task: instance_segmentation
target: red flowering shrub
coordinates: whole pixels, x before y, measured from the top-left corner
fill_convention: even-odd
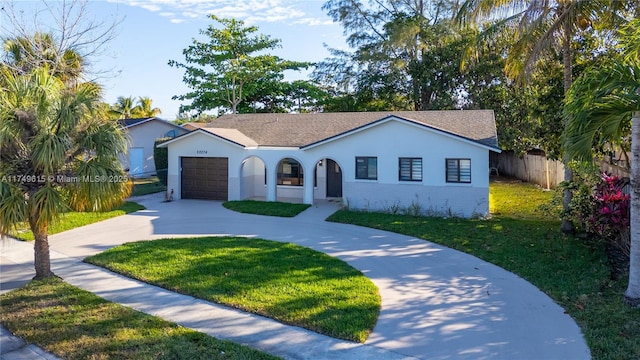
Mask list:
[[[593,194],[593,201],[594,207],[591,214],[586,223],[587,231],[596,234],[607,241],[614,242],[616,245],[624,247],[623,250],[628,251],[628,239],[624,239],[629,235],[630,215],[630,195],[623,193],[623,189],[627,181],[617,176],[613,176],[603,173],[601,182],[595,187]]]

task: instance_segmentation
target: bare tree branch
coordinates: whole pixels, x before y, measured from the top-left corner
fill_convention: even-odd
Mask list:
[[[29,55],[32,67],[47,64],[53,72],[66,65],[63,58],[66,51],[70,50],[77,54],[81,60],[82,70],[80,74],[85,80],[95,80],[101,77],[109,76],[113,69],[97,69],[98,57],[105,56],[109,52],[108,45],[117,35],[116,31],[123,18],[117,14],[113,14],[103,21],[104,16],[98,17],[90,12],[88,0],[68,0],[54,1],[40,0],[40,3],[27,2],[3,1],[0,17],[0,40],[4,43],[10,40],[22,39],[17,45],[21,48],[15,49]],[[52,44],[48,44],[38,40],[35,34],[49,34],[52,38]],[[12,55],[5,53],[5,57]]]

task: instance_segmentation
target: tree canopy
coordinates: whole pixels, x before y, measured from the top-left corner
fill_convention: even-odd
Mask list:
[[[67,81],[76,80],[91,75],[92,80],[110,71],[97,68],[96,58],[107,53],[107,46],[116,36],[116,28],[120,22],[120,18],[103,14],[98,18],[89,13],[89,0],[70,0],[52,1],[40,0],[38,4],[33,4],[33,9],[25,10],[20,2],[3,1],[0,13],[0,31],[3,43],[2,61],[3,65],[26,74],[32,70],[46,65],[51,73]]]
[[[169,61],[170,66],[184,70],[183,81],[191,91],[186,94],[174,96],[174,99],[190,101],[190,104],[181,105],[180,112],[193,111],[199,114],[214,109],[237,114],[241,107],[248,108],[247,99],[260,100],[259,95],[273,94],[283,81],[285,70],[298,70],[309,67],[310,63],[284,60],[267,52],[280,47],[280,40],[258,33],[257,26],[247,26],[241,20],[220,18],[210,15],[211,20],[215,23],[200,32],[207,40],[204,42],[193,38],[192,44],[183,50],[184,62],[173,60]]]
[[[334,20],[343,26],[347,42],[354,52],[332,51],[332,57],[318,64],[313,76],[315,80],[329,87],[338,94],[337,108],[349,111],[376,110],[414,110],[447,109],[456,107],[461,73],[460,62],[464,44],[464,36],[453,26],[452,17],[456,2],[442,1],[406,1],[390,0],[371,2],[356,0],[328,0],[323,7]],[[349,106],[341,97],[354,99],[355,103]]]
[[[117,98],[115,103],[111,105],[107,105],[110,117],[117,119],[153,117],[161,113],[161,109],[153,107],[153,100],[148,97],[138,97],[137,99],[131,96],[127,97],[121,96]]]
[[[51,74],[65,81],[72,81],[78,78],[83,71],[84,61],[81,55],[72,49],[60,49],[52,34],[48,33],[36,33],[30,37],[20,36],[13,38],[6,39],[4,43],[5,57],[3,62],[4,66],[8,66],[14,71],[21,74],[27,74],[35,69],[47,66]]]

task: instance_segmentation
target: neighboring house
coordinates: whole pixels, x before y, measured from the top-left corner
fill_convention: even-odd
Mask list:
[[[470,217],[487,215],[489,199],[489,151],[499,152],[493,110],[455,110],[446,111],[289,114],[256,114],[224,115],[203,127],[159,145],[168,148],[169,161],[168,176],[168,189],[173,189],[175,198],[227,200],[260,199],[312,203],[317,199],[338,198],[349,208]]]
[[[195,130],[199,128],[205,127],[208,124],[200,122],[190,122],[182,125],[185,129],[191,130]]]
[[[121,157],[121,161],[125,169],[128,169],[129,175],[134,176],[142,177],[154,175],[156,171],[154,160],[154,146],[156,138],[173,138],[186,133],[190,130],[185,129],[180,126],[156,117],[150,117],[148,118],[139,118],[118,120],[118,122],[127,133],[128,141],[128,152]]]

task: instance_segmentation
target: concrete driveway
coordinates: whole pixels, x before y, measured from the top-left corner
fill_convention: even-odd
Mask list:
[[[589,359],[590,353],[579,328],[570,316],[547,296],[522,278],[472,256],[412,237],[351,225],[328,223],[323,220],[338,208],[334,203],[320,203],[292,219],[240,214],[224,209],[220,202],[185,200],[166,203],[154,196],[139,200],[148,209],[51,236],[52,264],[55,272],[69,282],[106,298],[196,329],[217,337],[243,343],[288,358],[342,358],[497,359]],[[121,277],[81,262],[82,258],[129,241],[204,235],[228,235],[256,237],[299,244],[341,259],[363,272],[378,286],[382,299],[382,307],[376,327],[364,345],[337,340],[265,319],[179,295]],[[4,240],[0,249],[1,289],[18,285],[32,276],[32,245]]]

